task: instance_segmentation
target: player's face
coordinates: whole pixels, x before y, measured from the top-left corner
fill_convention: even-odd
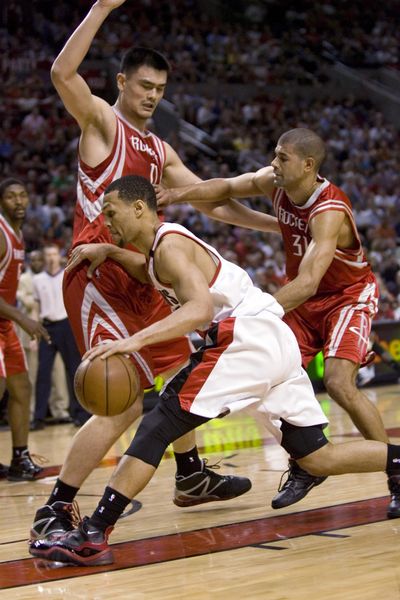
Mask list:
[[[117,191],[113,191],[104,196],[104,202],[102,211],[105,219],[105,223],[111,234],[114,242],[117,244],[130,242],[133,239],[135,230],[134,225],[136,221],[134,217],[133,207],[120,199]]]
[[[305,159],[296,153],[294,146],[290,144],[283,145],[277,144],[275,151],[275,157],[271,163],[274,173],[274,185],[284,189],[289,189],[299,184],[302,180],[306,173],[306,163]]]
[[[118,85],[120,92],[120,101],[125,111],[134,115],[140,119],[146,120],[151,118],[157,106],[163,97],[167,81],[167,75],[166,71],[159,71],[143,64],[140,68],[133,72],[127,77],[123,74],[118,74]]]
[[[1,199],[1,206],[4,216],[11,221],[21,221],[24,219],[29,200],[28,193],[25,187],[19,184],[12,184],[6,188]]]

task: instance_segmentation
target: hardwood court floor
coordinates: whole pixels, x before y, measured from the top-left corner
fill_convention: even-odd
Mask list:
[[[101,600],[110,598],[141,600],[173,600],[183,598],[194,600],[266,599],[271,600],[312,600],[313,596],[331,600],[398,600],[400,596],[400,568],[399,564],[400,520],[386,520],[388,497],[385,476],[380,473],[331,477],[301,502],[291,507],[277,511],[271,510],[270,503],[286,465],[286,454],[251,417],[242,414],[209,423],[198,432],[198,445],[211,464],[221,459],[221,472],[248,475],[253,481],[253,490],[238,499],[183,509],[174,506],[171,500],[173,489],[174,461],[168,453],[154,479],[131,506],[132,514],[120,521],[111,538],[116,560],[115,565],[93,568],[60,567],[52,569],[30,558],[27,549],[27,537],[34,512],[47,498],[75,429],[71,425],[53,426],[31,434],[31,450],[49,457],[48,477],[34,483],[0,482],[0,599],[63,599]],[[91,514],[116,462],[128,445],[132,431],[123,436],[84,485],[78,497],[82,514]],[[369,389],[368,395],[379,407],[392,440],[400,444],[400,385]],[[331,421],[329,432],[331,439],[338,442],[360,437],[347,416],[325,395],[319,395],[320,400]],[[8,457],[9,433],[3,430],[0,434],[1,459]]]

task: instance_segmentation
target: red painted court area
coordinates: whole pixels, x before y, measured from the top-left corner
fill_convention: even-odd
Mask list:
[[[100,567],[64,567],[54,568],[37,559],[24,559],[0,563],[0,589],[14,588],[26,585],[90,575],[95,573],[115,571],[241,548],[269,543],[280,542],[280,549],[286,539],[332,531],[379,522],[386,520],[387,496],[285,515],[209,528],[127,542],[119,543],[112,546],[116,564]]]

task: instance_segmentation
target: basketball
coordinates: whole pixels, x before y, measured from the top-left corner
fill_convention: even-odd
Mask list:
[[[104,359],[99,356],[91,360],[87,359],[81,362],[75,374],[74,383],[75,393],[80,404],[90,413],[100,416],[111,416],[120,414],[129,408],[135,401],[140,389],[140,381],[136,368],[126,356],[117,354]]]

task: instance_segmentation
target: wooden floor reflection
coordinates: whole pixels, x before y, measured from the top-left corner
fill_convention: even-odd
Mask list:
[[[389,500],[384,473],[332,477],[313,491],[300,503],[279,511],[272,510],[270,504],[287,461],[286,454],[253,418],[244,414],[209,423],[198,431],[198,446],[211,463],[220,460],[221,472],[248,475],[253,481],[253,489],[239,499],[184,509],[177,508],[172,502],[174,470],[174,460],[168,452],[151,484],[138,497],[129,516],[119,523],[112,537],[116,561],[114,566],[81,569],[69,567],[52,569],[30,558],[27,549],[27,537],[34,512],[47,498],[75,430],[72,425],[53,426],[31,434],[32,451],[49,457],[49,466],[44,479],[34,483],[0,482],[0,598],[26,599],[41,598],[104,599],[114,596],[121,599],[146,600],[189,598],[196,600],[230,599],[309,600],[313,594],[329,600],[375,600],[380,597],[390,600],[400,599],[400,573],[398,557],[400,520],[386,520],[386,507]],[[116,463],[130,442],[133,430],[124,435],[83,486],[78,497],[82,514],[91,513]],[[368,390],[371,400],[377,404],[393,443],[400,442],[400,386],[387,386]],[[330,420],[329,435],[335,443],[360,436],[347,416],[324,394],[318,397]],[[0,431],[1,459],[8,455],[9,431]]]

